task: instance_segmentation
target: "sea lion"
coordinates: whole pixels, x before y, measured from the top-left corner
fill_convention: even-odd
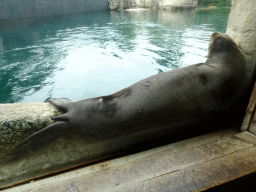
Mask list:
[[[35,133],[21,142],[13,151],[11,155],[15,156],[26,151],[33,151],[48,142],[55,139],[59,135],[69,130],[83,130],[87,135],[92,137],[109,138],[132,132],[144,132],[142,133],[162,131],[173,132],[181,129],[185,126],[198,124],[214,117],[218,114],[237,104],[248,87],[249,83],[246,76],[246,61],[244,56],[240,49],[230,37],[217,32],[211,35],[207,58],[206,62],[192,65],[185,67],[157,74],[142,80],[128,87],[110,95],[77,101],[72,101],[66,98],[54,99],[48,101],[64,113],[51,119],[58,121],[53,124]]]

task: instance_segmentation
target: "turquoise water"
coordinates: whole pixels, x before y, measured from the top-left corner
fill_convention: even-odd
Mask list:
[[[118,11],[114,12],[104,11],[79,14],[13,21],[0,21],[0,103],[31,102],[43,102],[50,98],[65,97],[73,100],[77,100],[110,94],[130,85],[142,79],[155,74],[188,65],[205,61],[210,36],[215,30],[225,34],[229,10],[185,11],[159,11],[141,10],[139,11]]]

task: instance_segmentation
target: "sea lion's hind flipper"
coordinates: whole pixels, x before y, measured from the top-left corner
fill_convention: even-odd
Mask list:
[[[69,124],[66,122],[57,122],[55,123],[50,125],[33,134],[27,138],[25,139],[14,148],[10,155],[12,157],[7,161],[9,162],[13,161],[27,155],[28,153],[32,153],[34,151],[39,150],[56,139],[58,137],[61,135],[65,134],[66,131],[69,130]]]
[[[75,102],[66,98],[54,98],[47,101],[49,102],[53,105],[59,110],[64,113],[68,112],[69,104]]]

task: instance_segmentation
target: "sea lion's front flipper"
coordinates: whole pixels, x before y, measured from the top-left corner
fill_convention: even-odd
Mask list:
[[[47,101],[49,102],[53,105],[59,110],[64,113],[68,112],[69,106],[72,102],[73,103],[75,102],[66,98],[54,98]]]
[[[57,122],[55,123],[50,125],[33,134],[27,138],[25,139],[15,147],[11,154],[11,158],[8,161],[8,162],[13,161],[27,155],[27,154],[37,150],[38,149],[39,149],[53,141],[61,135],[62,135],[68,130],[70,125],[66,122]]]
[[[49,102],[53,105],[60,111],[64,113],[65,114],[58,115],[60,116],[53,117],[50,119],[57,121],[65,121],[69,123],[70,119],[68,111],[69,112],[71,108],[71,106],[74,102],[75,104],[75,102],[66,98],[54,98],[47,101]]]

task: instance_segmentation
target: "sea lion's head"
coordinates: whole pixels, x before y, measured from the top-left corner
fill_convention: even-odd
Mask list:
[[[240,48],[239,47],[232,38],[227,35],[219,33],[220,32],[215,32],[211,35],[208,51],[208,58],[212,58],[210,57],[214,54],[223,53],[230,53],[235,54],[240,56],[241,54],[243,57],[243,54]]]
[[[233,69],[237,69],[235,68],[240,67],[242,63],[245,67],[246,62],[245,57],[238,45],[235,42],[232,38],[227,35],[219,33],[220,32],[214,32],[211,36],[209,45],[207,58],[213,63],[219,63],[225,64],[228,66],[233,66]],[[234,67],[235,64],[238,67]]]

